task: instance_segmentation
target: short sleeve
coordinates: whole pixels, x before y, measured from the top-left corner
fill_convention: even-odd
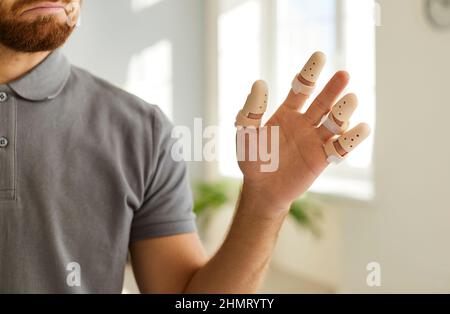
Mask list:
[[[152,132],[152,158],[150,167],[151,171],[141,207],[135,211],[131,227],[130,242],[151,238],[167,236],[185,233],[197,232],[195,220],[196,216],[193,212],[193,206],[192,193],[189,185],[185,161],[176,161],[172,156],[172,147],[176,140],[171,136],[173,125],[158,107],[154,106],[154,113],[151,134]]]

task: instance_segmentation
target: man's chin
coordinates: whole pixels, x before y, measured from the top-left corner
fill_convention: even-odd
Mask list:
[[[38,16],[33,19],[31,16],[11,21],[6,20],[0,21],[0,44],[18,52],[30,53],[55,50],[64,44],[74,29],[70,27],[64,22],[61,22],[59,16],[49,15],[44,15],[42,16]]]

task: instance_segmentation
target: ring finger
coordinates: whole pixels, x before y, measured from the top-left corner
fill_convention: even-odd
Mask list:
[[[336,135],[342,135],[348,128],[351,117],[358,105],[358,100],[356,95],[351,93],[346,95],[337,102],[333,107],[330,113],[318,129],[319,135],[324,142],[328,141],[332,137]]]

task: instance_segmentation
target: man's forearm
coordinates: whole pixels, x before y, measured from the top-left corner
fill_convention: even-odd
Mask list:
[[[260,286],[278,236],[279,231],[286,216],[286,212],[269,216],[260,214],[271,210],[268,203],[264,201],[261,195],[253,194],[244,187],[239,200],[234,218],[226,239],[219,250],[209,262],[194,274],[186,288],[185,293],[255,293]]]

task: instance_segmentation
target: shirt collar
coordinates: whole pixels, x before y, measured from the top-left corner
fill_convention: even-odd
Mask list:
[[[32,101],[42,101],[52,99],[58,96],[66,84],[70,75],[70,71],[71,67],[69,62],[59,49],[50,54],[47,58],[25,75],[17,80],[7,84],[16,94],[25,99]]]

